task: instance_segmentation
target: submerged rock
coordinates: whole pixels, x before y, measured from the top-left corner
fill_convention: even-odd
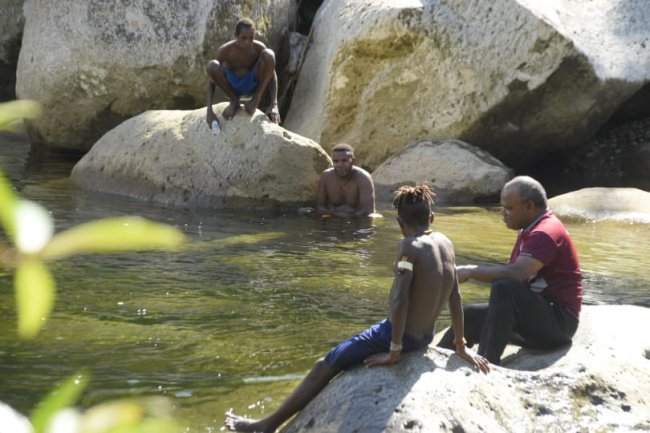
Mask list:
[[[650,193],[636,188],[609,188],[595,187],[593,188],[586,188],[557,196],[549,199],[549,206],[558,216],[569,217],[593,221],[622,221],[650,223]]]
[[[74,167],[71,174],[72,179],[83,188],[108,193],[182,206],[214,208],[240,206],[250,207],[304,202],[314,200],[321,172],[332,164],[330,158],[318,144],[270,122],[259,109],[251,117],[242,110],[231,120],[225,120],[220,116],[227,103],[221,103],[213,107],[221,125],[221,132],[215,136],[205,122],[205,109],[189,111],[149,111],[126,121],[104,135]]]
[[[558,432],[646,432],[650,430],[650,336],[650,309],[636,306],[584,306],[581,323],[572,345],[554,351],[540,352],[522,349],[503,361],[503,367],[495,367],[488,376],[478,373],[450,351],[431,347],[424,353],[405,355],[397,366],[373,369],[357,368],[340,375],[294,419],[283,429],[283,433],[314,432],[325,433],[436,432],[495,433]]]
[[[392,199],[392,191],[405,184],[427,183],[432,186],[436,194],[436,202],[471,203],[478,199],[497,197],[503,186],[512,176],[512,171],[486,152],[459,140],[423,141],[413,143],[383,163],[372,175],[377,191],[377,196],[381,199]]]

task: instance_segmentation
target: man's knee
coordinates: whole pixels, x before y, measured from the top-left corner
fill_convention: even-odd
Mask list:
[[[210,60],[208,63],[206,70],[208,75],[212,78],[219,72],[220,64],[217,60]]]
[[[517,290],[521,290],[523,285],[515,281],[504,279],[500,279],[494,281],[491,286],[491,295],[504,296],[504,295],[508,296],[512,293]]]
[[[517,290],[522,290],[522,285],[516,281],[501,279],[502,280],[497,280],[492,283],[489,304],[492,311],[510,310],[512,309]]]

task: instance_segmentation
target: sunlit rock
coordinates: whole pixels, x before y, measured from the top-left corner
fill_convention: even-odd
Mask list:
[[[553,197],[549,201],[549,206],[558,216],[570,217],[594,221],[603,221],[608,220],[650,223],[650,192],[634,188],[609,188],[596,187],[587,188]]]
[[[305,59],[285,126],[320,143],[327,150],[342,140],[353,145],[361,161],[372,169],[405,146],[416,141],[456,137],[483,148],[511,167],[519,167],[553,151],[577,145],[596,131],[618,108],[650,79],[650,10],[646,0],[593,0],[587,5],[575,0],[496,0],[486,1],[464,0],[447,1],[435,0],[325,0],[315,20],[313,38]]]
[[[427,183],[432,186],[437,196],[435,202],[470,203],[477,199],[498,196],[503,186],[512,176],[512,172],[499,161],[484,151],[459,140],[425,141],[413,143],[386,161],[372,173],[378,196],[383,200],[391,198],[395,189],[406,184]]]
[[[34,431],[32,426],[28,419],[23,415],[4,403],[0,402],[0,433],[31,433]]]
[[[74,167],[71,176],[74,181],[86,189],[138,198],[145,200],[192,207],[214,207],[247,206],[314,201],[321,172],[332,164],[330,158],[317,143],[288,131],[273,123],[259,110],[251,117],[241,109],[232,120],[224,120],[220,115],[228,103],[219,103],[214,108],[221,124],[221,133],[215,136],[205,122],[205,108],[191,111],[149,111],[128,120],[104,135]]]
[[[345,373],[328,385],[282,432],[287,433],[309,432],[334,433],[370,432],[377,433],[417,431],[422,432],[506,433],[519,432],[647,432],[650,428],[650,361],[647,356],[650,345],[650,309],[636,306],[586,306],[583,311],[580,326],[572,346],[548,352],[536,352],[522,349],[504,362],[505,367],[495,367],[488,376],[475,372],[462,360],[447,350],[430,348],[427,353],[405,355],[396,367],[370,369],[358,368]]]
[[[30,0],[17,70],[16,94],[23,99],[35,99],[43,104],[46,113],[28,126],[32,141],[52,148],[85,151],[107,131],[129,118],[150,109],[191,109],[205,104],[208,80],[205,70],[208,59],[213,58],[219,45],[233,38],[235,25],[239,17],[247,15],[256,20],[260,38],[277,51],[284,32],[294,20],[295,2],[291,0],[237,0],[223,1],[207,0],[184,2],[110,2],[99,0],[55,2],[43,0]]]

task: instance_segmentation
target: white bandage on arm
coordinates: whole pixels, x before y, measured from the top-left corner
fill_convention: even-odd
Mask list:
[[[398,271],[402,271],[407,270],[412,272],[413,270],[413,264],[408,261],[408,257],[406,256],[402,256],[401,260],[397,262],[397,267]]]

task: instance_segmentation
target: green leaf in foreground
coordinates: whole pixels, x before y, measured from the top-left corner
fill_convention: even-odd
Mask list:
[[[174,411],[171,400],[161,397],[151,397],[143,399],[125,399],[103,403],[87,410],[80,419],[79,433],[175,433],[180,431],[178,424],[171,418]]]
[[[15,285],[16,301],[18,313],[18,335],[22,338],[32,338],[36,336],[44,323],[43,319],[48,317],[53,308],[55,295],[55,284],[52,276],[43,262],[33,258],[28,258],[20,263],[16,269],[15,278]]]
[[[166,225],[149,221],[139,217],[118,217],[89,222],[77,226],[55,235],[42,252],[41,256],[48,260],[58,259],[76,254],[93,253],[111,253],[125,251],[133,251],[153,249],[170,249],[179,245],[185,240],[184,234],[176,228]]]
[[[38,102],[29,100],[17,100],[0,104],[0,130],[15,130],[19,121],[24,118],[35,118],[39,116],[41,112],[41,107]]]
[[[16,232],[15,223],[15,209],[18,198],[14,192],[8,179],[0,172],[0,224],[3,227],[9,238],[13,240]]]
[[[45,428],[55,414],[59,411],[67,407],[73,406],[87,386],[89,381],[89,377],[88,372],[82,371],[66,379],[62,384],[43,399],[34,410],[31,415],[31,421],[34,428],[34,433],[43,433]]]

